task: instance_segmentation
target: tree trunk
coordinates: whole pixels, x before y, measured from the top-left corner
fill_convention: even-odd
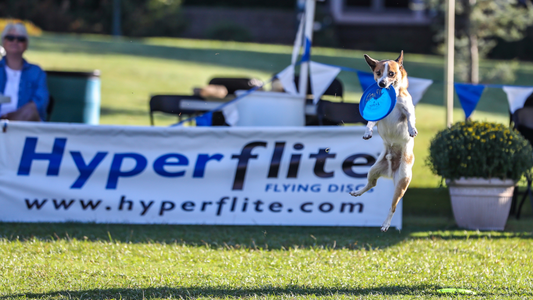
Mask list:
[[[463,3],[464,7],[465,29],[465,33],[468,39],[469,54],[468,57],[468,82],[475,84],[479,83],[479,61],[478,42],[476,33],[472,31],[471,16],[473,8],[477,1],[475,0],[464,0]]]
[[[470,33],[469,38],[470,64],[469,62],[470,67],[470,71],[469,78],[470,83],[477,84],[479,83],[479,56],[478,43],[477,36],[474,34]]]

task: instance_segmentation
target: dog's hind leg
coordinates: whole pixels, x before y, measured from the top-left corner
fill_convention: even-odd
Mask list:
[[[383,153],[376,162],[371,168],[368,173],[367,178],[368,181],[365,187],[357,191],[350,192],[351,195],[356,197],[361,195],[376,186],[378,178],[382,176],[387,176],[389,169],[389,164],[385,157],[385,153]]]
[[[403,152],[399,168],[395,173],[393,178],[395,187],[392,203],[389,213],[381,228],[381,232],[385,232],[389,229],[391,222],[392,218],[395,212],[397,205],[404,195],[410,183],[412,176],[412,168],[414,161],[414,155],[411,153],[407,153]]]

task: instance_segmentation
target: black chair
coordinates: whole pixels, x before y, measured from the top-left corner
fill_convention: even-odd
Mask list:
[[[201,111],[193,110],[182,109],[180,105],[182,100],[186,99],[205,100],[199,96],[181,95],[155,95],[151,97],[149,104],[150,108],[150,121],[152,126],[154,126],[154,122],[153,115],[154,112],[161,112],[169,114],[173,114],[178,116],[178,120],[181,121],[183,115],[193,115],[198,113]]]
[[[511,123],[516,130],[518,130],[533,146],[533,95],[531,95],[526,101],[523,107],[515,111],[511,116]],[[530,176],[526,176],[527,184],[526,189],[522,191],[516,185],[513,195],[511,210],[511,214],[515,213],[517,219],[519,219],[522,207],[528,195],[533,209],[533,205],[532,184],[533,180]],[[518,201],[518,197],[522,196],[521,201]]]
[[[338,102],[334,102],[323,100],[319,100],[317,106],[317,111],[318,125],[322,126],[327,125],[339,125],[347,123],[362,123],[366,125],[368,122],[361,115],[359,111],[359,104],[355,103]]]
[[[231,78],[217,77],[210,80],[208,84],[216,85],[220,85],[225,86],[228,91],[228,95],[235,95],[235,90],[249,90],[261,84],[260,80],[249,78]]]

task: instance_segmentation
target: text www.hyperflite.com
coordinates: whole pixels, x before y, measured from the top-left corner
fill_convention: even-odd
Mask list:
[[[56,210],[61,211],[67,211],[76,207],[80,208],[85,211],[92,211],[101,210],[125,212],[126,211],[137,211],[142,216],[156,212],[159,216],[163,216],[168,213],[178,211],[185,213],[196,212],[214,213],[217,216],[228,213],[250,212],[259,213],[277,213],[286,212],[291,213],[297,210],[304,213],[330,213],[334,212],[341,213],[362,213],[364,208],[364,204],[360,202],[343,202],[339,203],[325,202],[304,202],[290,205],[279,202],[267,202],[260,200],[251,200],[245,197],[232,197],[226,196],[214,201],[175,201],[165,200],[161,201],[149,200],[130,200],[126,196],[122,196],[117,202],[117,206],[107,206],[103,204],[103,200],[61,199],[25,199],[25,203],[28,210],[39,210],[45,207],[51,207]]]

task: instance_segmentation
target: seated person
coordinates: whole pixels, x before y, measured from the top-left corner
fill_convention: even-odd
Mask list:
[[[0,119],[32,121],[42,121],[46,120],[46,110],[49,100],[49,93],[47,87],[46,74],[39,66],[28,63],[22,56],[28,46],[28,35],[25,26],[21,23],[9,23],[1,34],[2,44],[6,54],[0,62],[0,95],[4,95],[3,99],[11,98],[9,103],[0,103]]]

